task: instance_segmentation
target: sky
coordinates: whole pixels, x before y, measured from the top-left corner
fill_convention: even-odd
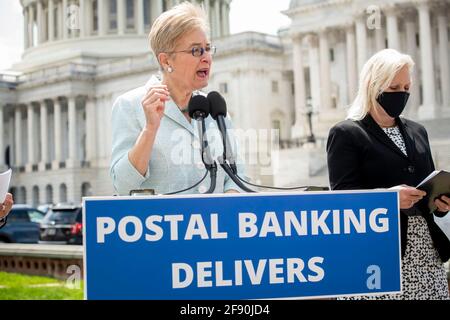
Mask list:
[[[275,35],[278,29],[289,25],[290,19],[279,12],[288,8],[290,0],[232,0],[230,8],[230,29],[231,33],[237,33],[247,31],[256,31]],[[23,23],[22,8],[19,0],[0,0],[0,70],[6,70],[14,63],[20,61],[23,50]]]

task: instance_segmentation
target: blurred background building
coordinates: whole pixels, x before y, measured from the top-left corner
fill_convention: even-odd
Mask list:
[[[325,146],[328,131],[333,124],[345,118],[345,109],[356,94],[359,69],[372,54],[383,48],[394,48],[412,55],[416,63],[412,93],[407,108],[407,116],[424,124],[428,129],[436,168],[450,169],[450,46],[449,42],[450,0],[371,0],[292,0],[286,14],[292,21],[290,27],[280,30],[276,36],[253,32],[230,34],[229,21],[230,0],[192,0],[191,2],[202,4],[209,14],[212,42],[219,48],[214,60],[210,84],[206,91],[217,90],[224,95],[235,127],[243,130],[249,139],[257,129],[259,148],[241,145],[251,180],[280,186],[301,185],[328,185]],[[0,170],[11,167],[14,171],[11,187],[16,203],[32,204],[80,201],[82,196],[114,194],[109,173],[111,146],[111,108],[115,99],[124,92],[144,84],[158,69],[157,63],[150,52],[147,37],[151,24],[160,13],[181,1],[175,0],[21,0],[24,18],[24,51],[22,61],[13,66],[12,70],[0,75]],[[268,129],[279,129],[278,150],[271,144],[273,137],[266,134]]]

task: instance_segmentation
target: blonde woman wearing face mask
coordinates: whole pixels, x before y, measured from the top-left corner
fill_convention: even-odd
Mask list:
[[[403,294],[356,298],[391,299],[449,299],[448,283],[443,263],[450,258],[450,241],[434,222],[433,215],[442,217],[449,212],[450,198],[443,196],[435,200],[436,210],[430,213],[426,206],[419,202],[426,193],[413,187],[419,183],[435,169],[430,149],[427,132],[423,126],[400,116],[406,106],[411,86],[411,73],[414,64],[410,56],[402,54],[392,49],[386,49],[377,53],[367,61],[361,72],[358,94],[348,112],[347,120],[340,122],[330,130],[327,145],[327,152],[330,186],[334,190],[389,188],[398,190],[400,199],[400,214]]]

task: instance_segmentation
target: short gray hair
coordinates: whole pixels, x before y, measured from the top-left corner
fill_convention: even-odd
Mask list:
[[[164,12],[155,20],[152,26],[148,38],[149,38],[150,46],[159,64],[158,56],[161,53],[173,51],[179,39],[187,33],[197,29],[203,30],[207,35],[209,32],[208,18],[203,8],[188,2],[184,2]]]

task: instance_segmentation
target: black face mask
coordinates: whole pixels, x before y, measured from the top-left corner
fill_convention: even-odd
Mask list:
[[[407,92],[384,92],[378,96],[377,101],[390,117],[395,118],[399,117],[403,111],[405,107],[408,100],[410,94]]]

